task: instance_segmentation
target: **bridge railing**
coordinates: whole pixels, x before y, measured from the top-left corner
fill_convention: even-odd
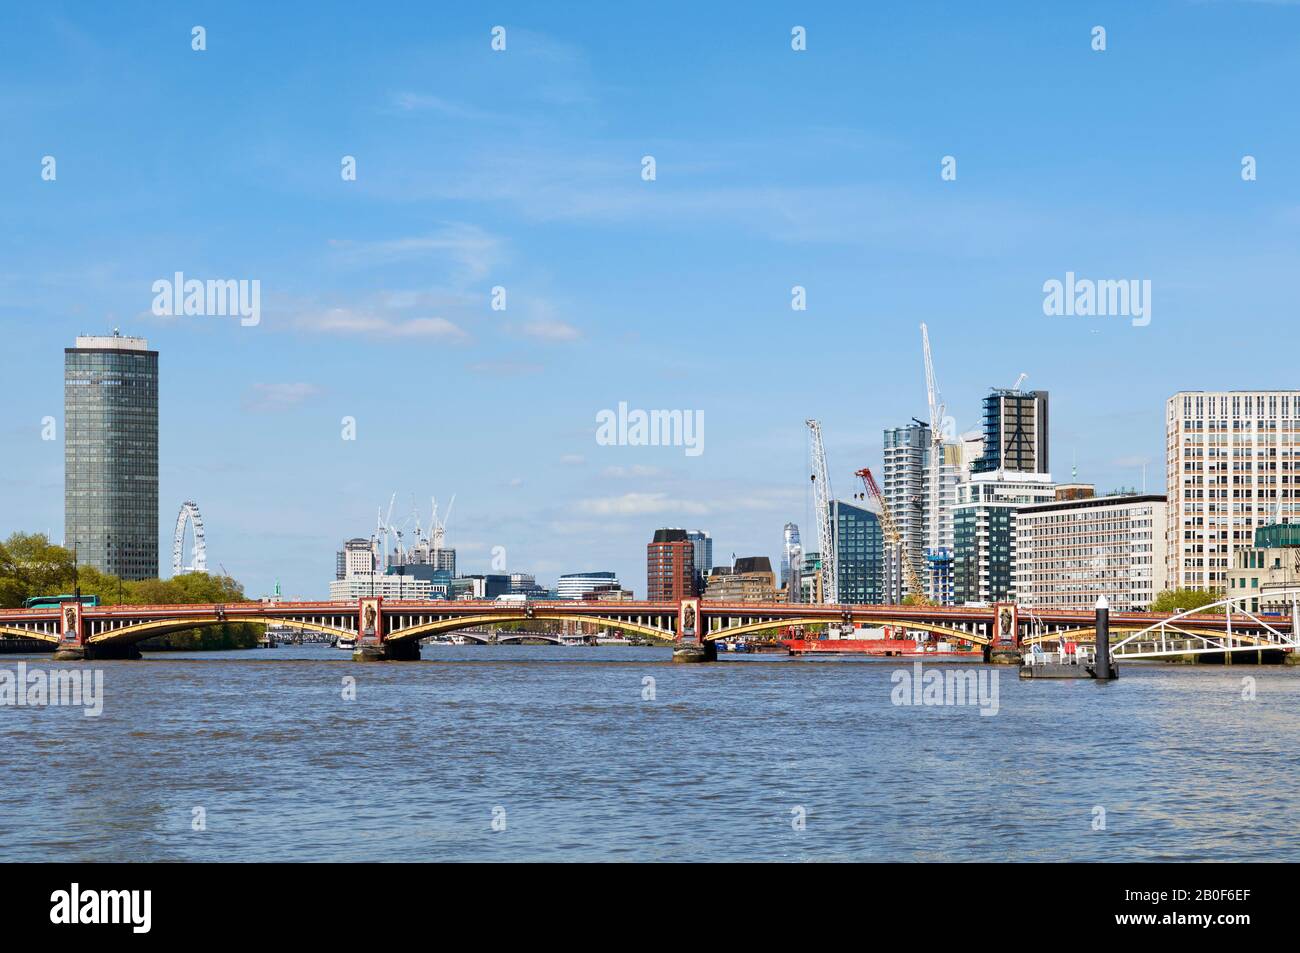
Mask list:
[[[1111,654],[1130,654],[1133,650],[1123,651],[1132,645],[1143,643],[1167,645],[1173,642],[1189,643],[1198,639],[1204,647],[1187,651],[1206,652],[1237,648],[1300,648],[1300,587],[1269,593],[1269,599],[1281,599],[1290,603],[1289,627],[1285,632],[1274,624],[1279,619],[1286,617],[1258,612],[1247,608],[1247,604],[1262,597],[1257,594],[1241,594],[1157,620],[1149,626],[1131,634],[1113,645]],[[1194,632],[1179,623],[1212,613],[1213,609],[1222,609],[1224,624],[1222,631],[1210,633]],[[1234,628],[1234,619],[1248,624]],[[1239,633],[1238,629],[1250,630]],[[1178,651],[1171,648],[1163,651]]]

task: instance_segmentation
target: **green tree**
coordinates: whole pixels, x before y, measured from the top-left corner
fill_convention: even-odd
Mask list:
[[[21,607],[24,599],[34,595],[46,595],[72,591],[74,576],[73,552],[51,543],[44,534],[14,533],[0,545],[0,605],[7,607]]]
[[[1178,589],[1161,591],[1153,602],[1151,608],[1152,612],[1175,613],[1195,609],[1215,603],[1223,599],[1224,595],[1222,590],[1205,590],[1182,588]]]

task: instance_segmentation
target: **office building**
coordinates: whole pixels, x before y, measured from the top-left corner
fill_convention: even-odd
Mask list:
[[[157,351],[149,350],[146,339],[120,336],[115,330],[113,336],[78,336],[74,347],[65,349],[65,546],[75,548],[80,563],[129,581],[159,576],[158,421],[159,381]]]
[[[606,588],[621,588],[615,573],[611,571],[598,571],[594,572],[564,574],[559,577],[557,584],[557,594],[560,599],[582,599],[586,593]]]
[[[959,484],[957,502],[954,508],[954,542],[952,566],[953,598],[956,604],[987,603],[1010,599],[1015,591],[1016,512],[1022,506],[1055,501],[1055,488],[1049,474],[1021,474],[1014,480],[1001,473],[973,474],[971,479]]]
[[[1226,597],[1245,600],[1240,605],[1250,612],[1292,616],[1297,598],[1295,591],[1300,589],[1300,523],[1267,525],[1256,529],[1253,546],[1236,550],[1234,568],[1230,573]]]
[[[777,581],[768,556],[738,558],[732,567],[714,567],[709,576],[703,598],[713,601],[771,603],[784,600],[783,595],[778,596]]]
[[[802,566],[800,573],[800,591],[799,602],[806,604],[819,604],[823,602],[823,578],[820,554],[816,552],[804,554]]]
[[[830,504],[832,529],[836,558],[838,596],[840,604],[880,604],[883,599],[884,545],[883,534],[878,514],[864,507],[835,499]]]
[[[694,596],[698,593],[694,556],[694,547],[686,532],[679,528],[664,528],[656,531],[652,540],[647,546],[647,599],[651,601],[675,601]]]
[[[336,553],[336,579],[341,580],[356,575],[373,573],[377,568],[373,541],[365,538],[354,538],[345,542],[343,549]]]
[[[713,567],[713,542],[709,533],[701,530],[691,530],[686,533],[693,546],[693,564],[695,575],[697,592],[702,592],[705,578]]]
[[[378,596],[388,600],[428,600],[446,597],[445,587],[441,592],[432,581],[394,573],[370,572],[356,574],[329,582],[330,600],[356,603],[360,598]]]
[[[1121,495],[1101,497],[1082,497],[1020,507],[1015,513],[1015,598],[1020,605],[1032,609],[1090,609],[1104,595],[1113,611],[1147,611],[1166,584],[1166,498],[1161,495]]]
[[[1227,591],[1229,573],[1237,564],[1236,551],[1254,547],[1255,530],[1265,525],[1300,522],[1300,391],[1279,391],[1177,392],[1166,403],[1166,490],[1168,498],[1168,587]]]

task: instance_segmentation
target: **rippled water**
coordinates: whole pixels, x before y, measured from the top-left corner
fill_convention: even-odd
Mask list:
[[[890,703],[897,660],[729,659],[714,665],[673,666],[660,648],[425,647],[423,662],[358,665],[336,649],[310,646],[246,652],[151,655],[141,661],[88,663],[104,671],[105,709],[100,718],[85,718],[79,709],[0,707],[0,860],[465,860],[596,859],[663,860],[1299,860],[1300,668],[1125,665],[1119,682],[1019,681],[1013,669],[998,668],[999,712],[990,718],[974,707],[901,707]],[[343,678],[356,677],[356,701],[342,700]],[[1256,679],[1256,700],[1243,700],[1243,676]],[[191,830],[195,807],[206,811],[206,831]],[[655,700],[642,700],[646,676],[654,678]],[[1105,809],[1105,830],[1093,830],[1097,806]],[[0,656],[0,669],[15,669],[19,656]],[[504,810],[505,830],[492,829],[497,808]],[[28,666],[49,667],[49,657],[27,657]]]

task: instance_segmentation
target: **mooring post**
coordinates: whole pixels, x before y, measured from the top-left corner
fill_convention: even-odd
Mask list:
[[[1111,664],[1109,648],[1109,610],[1108,601],[1103,593],[1096,604],[1095,678],[1102,680],[1108,680],[1112,678]]]

